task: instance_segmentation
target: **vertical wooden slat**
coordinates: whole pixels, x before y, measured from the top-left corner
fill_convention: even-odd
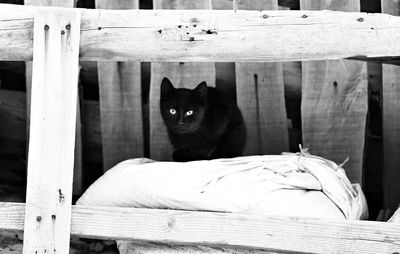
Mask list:
[[[285,104],[282,63],[236,63],[237,99],[239,108],[241,109],[246,124],[247,132],[247,139],[245,155],[262,154],[278,154],[288,151],[289,147],[286,109]],[[246,0],[236,0],[234,3],[234,9],[253,10],[278,10],[278,0],[262,0],[258,1]]]
[[[74,183],[73,187],[74,195],[80,195],[82,192],[82,167],[83,169],[82,160],[82,147],[81,124],[80,105],[79,100],[77,105],[78,109],[76,125],[77,130],[76,131],[75,158],[74,167]],[[77,0],[25,0],[24,3],[25,5],[36,6],[49,6],[71,8],[76,5]],[[26,62],[26,84],[27,106],[27,140],[29,140],[30,117],[31,95],[32,73],[32,62],[28,61],[30,62]]]
[[[383,160],[384,165],[383,170],[383,180],[384,202],[385,208],[394,209],[400,202],[400,131],[400,67],[383,63],[382,69],[383,87],[383,152]],[[382,12],[385,13],[398,16],[400,15],[400,2],[395,0],[381,0]]]
[[[41,10],[36,13],[34,24],[34,40],[32,89],[31,130],[29,145],[27,190],[24,233],[24,253],[60,253],[65,254],[69,253],[72,189],[76,118],[77,89],[79,68],[80,12],[68,9],[54,9],[50,10]]]
[[[103,160],[103,167],[105,171],[122,161],[130,158],[139,157],[143,157],[144,153],[143,132],[141,80],[141,62],[98,62],[98,68],[100,99],[101,125]],[[101,9],[137,9],[139,6],[139,0],[121,0],[117,1],[101,0],[96,0],[96,8]]]
[[[158,160],[171,160],[173,150],[169,140],[166,128],[161,117],[159,105],[160,91],[161,82],[164,77],[168,77],[174,85],[175,87],[184,88],[193,88],[198,85],[201,81],[206,81],[209,86],[215,86],[215,67],[213,63],[152,63],[151,70],[150,101],[150,158]],[[211,0],[154,0],[154,9],[211,9]]]
[[[353,182],[362,183],[363,155],[364,151],[368,95],[367,90],[367,63],[345,60],[323,61],[303,62],[302,101],[301,107],[303,140],[304,147],[309,147],[311,153],[325,157],[339,163],[350,157],[350,161],[344,167],[349,178]],[[360,0],[336,0],[314,1],[300,0],[301,10],[320,10],[327,9],[337,11],[351,11],[356,12],[360,11]]]

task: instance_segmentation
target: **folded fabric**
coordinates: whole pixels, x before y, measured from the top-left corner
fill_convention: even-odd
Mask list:
[[[78,205],[131,207],[226,212],[265,215],[312,217],[342,219],[365,219],[368,215],[366,200],[358,184],[352,185],[346,176],[343,168],[331,161],[304,153],[294,154],[252,156],[181,163],[177,162],[158,162],[143,158],[128,160],[120,163],[108,171],[93,184],[89,188],[77,202]],[[123,241],[118,245],[128,253],[130,244]]]

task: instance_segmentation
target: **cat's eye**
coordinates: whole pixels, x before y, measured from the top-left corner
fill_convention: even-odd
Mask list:
[[[189,116],[193,114],[193,110],[190,110],[186,112],[186,116]]]
[[[173,115],[177,114],[176,113],[176,110],[172,108],[170,110],[169,108],[169,113]]]

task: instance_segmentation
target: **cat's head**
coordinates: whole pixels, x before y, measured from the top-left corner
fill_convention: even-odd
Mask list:
[[[168,129],[179,134],[189,133],[197,131],[200,127],[206,108],[208,90],[206,82],[201,82],[195,89],[175,88],[168,78],[163,78],[161,85],[161,89],[160,104],[161,114]]]

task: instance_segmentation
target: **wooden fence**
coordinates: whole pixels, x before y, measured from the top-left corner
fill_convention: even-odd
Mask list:
[[[121,142],[119,147],[111,148],[124,138],[115,134],[130,132],[132,123],[126,116],[141,113],[135,110],[139,92],[135,86],[138,72],[137,61],[153,61],[150,101],[157,101],[159,80],[162,74],[183,85],[188,78],[179,74],[182,70],[191,74],[190,80],[208,80],[211,85],[215,76],[213,62],[236,62],[238,101],[262,101],[244,110],[253,117],[245,121],[262,126],[264,133],[251,131],[254,140],[261,138],[282,145],[281,150],[287,149],[286,114],[283,104],[282,67],[276,61],[332,60],[305,63],[303,67],[303,113],[306,117],[303,125],[305,142],[333,148],[339,144],[347,146],[341,153],[356,153],[350,176],[361,182],[366,113],[366,67],[363,63],[338,59],[371,59],[395,63],[399,55],[400,18],[383,14],[347,13],[336,10],[359,11],[355,0],[335,5],[321,5],[317,9],[329,8],[337,11],[252,11],[244,9],[264,8],[277,9],[276,2],[268,7],[255,7],[244,1],[235,1],[236,11],[210,11],[209,1],[196,1],[199,6],[178,1],[176,8],[199,8],[203,10],[96,10],[0,5],[0,60],[33,60],[27,194],[26,204],[0,203],[0,228],[24,231],[24,253],[68,253],[70,235],[112,239],[129,239],[162,242],[217,244],[266,249],[272,251],[327,253],[397,253],[400,248],[400,228],[396,224],[360,221],[334,221],[308,218],[266,217],[261,218],[249,215],[119,208],[80,207],[71,205],[76,130],[77,106],[78,61],[136,61],[129,63],[99,63],[101,92],[102,141],[108,148],[104,151],[107,165],[113,164],[115,150],[133,152],[141,149],[128,147],[134,143],[141,147],[142,138]],[[387,135],[394,140],[385,144],[386,151],[397,145],[398,129],[395,125],[398,121],[395,113],[396,97],[385,102]],[[396,67],[385,68],[385,88],[392,95],[397,83]],[[163,135],[156,121],[157,108],[150,108],[150,135]],[[157,143],[150,150],[154,157],[163,158],[162,147]],[[256,94],[257,84],[249,81],[254,74],[264,80]],[[255,147],[246,147],[252,153],[269,151],[259,144]],[[393,166],[387,173],[388,178],[398,177],[399,173]],[[155,1],[156,8],[173,8],[162,1]],[[107,5],[108,1],[97,1],[99,8],[119,8]],[[271,105],[256,98],[267,98],[275,101]],[[395,165],[397,161],[393,152],[388,163]],[[119,5],[120,9],[138,7],[133,5]],[[269,129],[280,132],[269,137]],[[328,138],[334,132],[344,136]],[[116,127],[112,126],[114,121],[123,121]],[[398,189],[395,182],[389,190]],[[118,109],[117,113],[108,114],[112,109]],[[140,133],[140,125],[132,131]],[[302,4],[302,8],[309,9],[308,5]],[[204,71],[197,74],[192,69]]]

